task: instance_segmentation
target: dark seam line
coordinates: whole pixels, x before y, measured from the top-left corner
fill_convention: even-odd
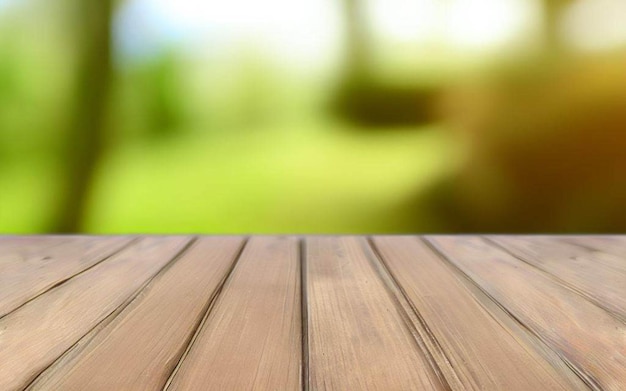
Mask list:
[[[617,253],[613,251],[597,247],[590,246],[582,243],[580,243],[576,240],[566,237],[558,237],[558,236],[554,238],[562,243],[575,246],[586,250],[590,252],[592,256],[596,254],[602,254],[607,255],[618,258],[622,261],[625,261],[626,259],[623,254]]]
[[[250,240],[246,237],[234,257],[231,265],[209,299],[203,310],[203,315],[200,320],[196,324],[191,335],[187,340],[182,353],[179,357],[177,363],[172,370],[162,388],[163,391],[168,389],[178,373],[198,337],[205,325],[212,310],[220,297],[225,286],[230,279],[235,269],[238,264],[245,249]]]
[[[606,252],[605,251],[605,250],[584,244],[566,236],[566,237],[555,236],[554,238],[560,242],[579,247],[592,252],[598,252],[602,253],[611,254]]]
[[[517,338],[515,329],[508,325],[506,320],[494,313],[492,308],[486,303],[478,297],[484,297],[486,301],[491,303],[501,310],[504,318],[510,318],[510,321],[517,326],[525,338],[536,340],[541,348],[538,349],[539,356],[548,360],[553,358],[545,358],[546,354],[553,355],[559,360],[563,361],[570,370],[574,370],[571,366],[559,353],[554,351],[544,340],[538,339],[533,332],[495,300],[494,298],[478,286],[478,284],[459,268],[444,259],[439,251],[435,250],[425,239],[421,239],[425,244],[440,260],[444,265],[464,287],[473,301],[479,305],[486,313],[489,317],[495,321],[497,325],[505,330],[510,335]],[[574,373],[575,376],[580,379],[587,388],[592,389],[578,374]]]
[[[494,297],[467,273],[454,263],[450,258],[427,238],[422,238],[425,244],[429,247],[445,262],[460,273],[500,308],[517,323],[531,335],[538,339],[543,345],[561,359],[565,365],[591,389],[595,391],[604,391],[595,379],[573,363],[558,350],[558,348],[553,348],[551,343],[545,339],[542,335],[528,326],[518,317],[509,310]]]
[[[512,250],[509,249],[505,246],[487,237],[481,237],[483,240],[505,252],[511,256],[546,275],[549,279],[554,281],[558,285],[576,294],[597,307],[598,307],[620,322],[626,323],[626,318],[614,312],[598,299],[578,288],[574,285],[562,279],[558,276],[529,261],[523,256],[518,254]]]
[[[66,283],[70,280],[81,275],[130,247],[135,244],[141,240],[141,238],[134,238],[123,245],[112,252],[105,255],[98,261],[86,268],[62,279],[58,281],[46,289],[32,297],[28,299],[24,302],[16,307],[12,309],[7,313],[0,316],[0,322],[7,316],[20,309],[41,296]]]
[[[555,239],[562,243],[571,245],[590,251],[592,256],[596,253],[608,255],[613,256],[622,260],[626,260],[623,254],[617,253],[613,251],[590,245],[584,244],[572,238],[567,236],[563,237],[559,236],[556,236]],[[584,236],[588,236],[592,237],[601,235],[590,234],[592,235],[581,235]],[[606,235],[609,236],[620,236],[618,235]]]
[[[23,390],[30,388],[42,374],[51,368],[65,356],[71,352],[82,340],[89,337],[94,338],[97,332],[90,337],[90,334],[101,326],[101,330],[105,327],[112,321],[140,295],[158,276],[166,272],[177,260],[181,258],[188,249],[194,244],[197,239],[196,237],[192,237],[179,252],[176,253],[166,264],[150,277],[125,300],[117,307],[108,314],[99,322],[90,329],[73,344],[48,365],[36,374],[34,374],[31,380],[27,382]],[[140,240],[143,238],[140,237],[132,241]],[[84,342],[89,343],[89,341]]]
[[[300,267],[301,304],[301,338],[302,348],[301,346],[302,358],[301,362],[302,368],[302,387],[303,391],[308,391],[310,387],[309,370],[309,347],[308,324],[308,278],[307,267],[306,244],[306,238],[300,238],[299,243]]]
[[[403,323],[413,337],[418,349],[425,357],[434,373],[441,382],[445,390],[451,391],[453,389],[427,345],[423,339],[422,333],[416,329],[419,326],[429,339],[432,344],[437,348],[449,364],[450,361],[441,348],[433,333],[428,326],[425,320],[410,300],[388,267],[374,242],[371,237],[367,237],[363,245],[366,256],[381,280],[385,289],[392,299],[404,322]],[[413,313],[420,325],[415,325],[411,320],[401,300],[403,300]],[[456,376],[456,372],[450,363],[451,370]],[[395,292],[400,292],[400,298]]]

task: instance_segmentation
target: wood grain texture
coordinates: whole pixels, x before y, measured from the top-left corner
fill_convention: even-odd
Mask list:
[[[129,237],[79,237],[31,237],[4,238],[0,240],[0,296],[0,318],[4,316],[29,300],[101,261],[126,245],[133,239]]]
[[[82,241],[100,237],[93,237],[82,235],[28,235],[24,236],[18,235],[0,235],[0,245],[3,250],[8,250],[12,251],[17,250],[22,255],[32,254],[51,246],[61,245],[70,241]],[[2,263],[0,260],[0,268]]]
[[[27,390],[298,390],[550,390],[626,390],[626,322],[624,318],[626,279],[626,236],[489,236],[370,237],[253,237],[242,250],[243,239],[234,237],[178,237],[0,236],[0,310],[7,312],[0,316],[0,391]]]
[[[623,321],[626,321],[626,258],[621,258],[614,255],[598,251],[592,251],[586,248],[560,241],[555,238],[541,237],[499,236],[493,236],[489,239],[502,246],[516,256],[550,275],[566,286],[591,300],[597,305],[607,310]]]
[[[403,309],[394,302],[371,262],[376,261],[363,238],[328,237],[324,238],[308,238],[306,245],[306,263],[308,310],[309,371],[310,390],[441,390],[446,389],[413,338],[400,313]]]
[[[148,280],[182,250],[190,239],[182,237],[146,238],[110,258],[31,301],[0,320],[0,390],[9,391],[22,389],[42,371],[74,344],[79,339],[122,304]]]
[[[8,236],[0,235],[0,248],[2,249],[2,253],[0,253],[0,268],[2,268],[5,261],[13,261],[12,257],[16,255],[24,258],[31,256],[39,251],[48,247],[63,244],[73,240],[81,240],[81,236],[59,235],[44,235],[22,236]],[[17,253],[7,257],[7,251],[9,253],[13,252]]]
[[[515,258],[506,252],[476,237],[449,237],[430,237],[429,241],[454,264],[480,285],[482,289],[529,329],[561,355],[590,387],[600,390],[623,390],[626,383],[626,325],[619,321],[604,310],[559,284],[544,273]]]
[[[512,329],[497,321],[465,285],[462,280],[441,258],[415,237],[374,237],[373,241],[388,268],[418,312],[449,361],[439,363],[450,366],[449,371],[454,371],[462,382],[453,389],[466,390],[558,390],[587,389],[565,365],[554,366],[541,355],[535,343],[521,334],[520,330]]]
[[[162,389],[179,360],[221,283],[228,273],[243,242],[241,238],[229,237],[201,238],[171,266],[164,270],[110,323],[88,343],[70,354],[41,375],[30,389],[35,390],[91,390],[158,390]]]
[[[301,318],[299,242],[294,238],[255,237],[249,241],[192,346],[169,385],[168,390],[296,390],[301,388]]]
[[[12,273],[22,263],[34,258],[39,259],[46,258],[41,254],[51,248],[89,240],[87,237],[67,236],[0,236],[0,270],[5,278],[7,274]]]
[[[598,252],[598,253],[611,254],[622,260],[626,258],[626,235],[608,235],[604,236],[594,235],[563,235],[551,236],[545,235],[544,239],[552,239],[585,248],[593,253]],[[623,266],[623,261],[619,263]]]

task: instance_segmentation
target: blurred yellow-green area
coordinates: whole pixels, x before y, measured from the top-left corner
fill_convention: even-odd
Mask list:
[[[418,232],[625,232],[626,221],[626,1],[617,0],[233,0],[0,0],[0,233],[86,232],[91,233],[395,233]]]

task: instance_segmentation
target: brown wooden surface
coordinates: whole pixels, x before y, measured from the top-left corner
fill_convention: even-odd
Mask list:
[[[348,390],[360,389],[377,390],[402,390],[406,389],[435,390],[445,390],[444,385],[419,349],[404,321],[400,311],[371,263],[373,255],[362,238],[311,238],[306,245],[306,271],[308,312],[309,378],[311,389],[325,389]]]
[[[22,238],[17,237],[0,239],[0,296],[0,318],[21,305],[54,286],[68,279],[103,260],[117,251],[130,242],[132,238],[114,237],[106,238],[84,237],[68,237],[48,238],[44,237]]]
[[[72,236],[0,237],[0,391],[25,390],[369,390],[626,390],[626,236],[543,236],[311,237],[92,237]]]
[[[206,311],[208,305],[227,275],[242,244],[242,240],[235,238],[205,238],[198,241],[177,261],[148,284],[138,296],[111,322],[87,344],[69,354],[43,374],[32,388],[39,390],[53,389],[62,390],[149,390],[162,389],[184,351]]]
[[[590,386],[605,390],[623,390],[626,383],[626,325],[615,318],[608,312],[587,299],[564,287],[546,274],[480,238],[468,237],[437,237],[429,240],[456,265],[480,285],[492,298],[503,306],[516,318],[563,357],[581,378],[585,379]]]
[[[489,389],[508,390],[530,390],[549,389],[553,390],[584,389],[582,385],[567,373],[560,373],[551,362],[543,359],[534,343],[523,335],[521,330],[508,327],[497,321],[497,316],[489,313],[481,301],[490,299],[472,294],[454,270],[447,265],[423,242],[413,237],[382,237],[374,239],[375,246],[379,249],[382,259],[417,311],[442,349],[449,363],[440,361],[439,365],[451,367],[443,373],[454,372],[465,388],[475,390]]]
[[[121,305],[147,280],[155,274],[179,252],[187,242],[185,238],[149,238],[99,264],[88,271],[72,279],[10,313],[0,320],[0,390],[10,390],[23,388],[37,375],[68,349],[81,337]]]
[[[626,264],[623,259],[611,254],[599,251],[594,251],[582,246],[559,241],[555,239],[540,237],[527,238],[511,236],[498,236],[489,238],[522,260],[549,274],[553,278],[565,286],[574,290],[621,319],[626,321]]]
[[[295,390],[300,388],[302,376],[300,276],[299,249],[297,240],[293,238],[253,238],[249,242],[224,287],[222,293],[199,332],[195,341],[169,385],[168,390],[247,390],[252,389],[275,390]]]

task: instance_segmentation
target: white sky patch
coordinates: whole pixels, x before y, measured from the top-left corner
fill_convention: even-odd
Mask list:
[[[192,0],[127,0],[117,19],[115,39],[122,56],[135,57],[168,45],[179,47],[191,46],[193,54],[203,55],[202,51],[212,51],[231,48],[242,43],[281,62],[317,66],[336,61],[341,52],[343,27],[342,0],[230,0],[226,1]],[[365,0],[373,33],[382,40],[420,43],[425,41],[448,44],[452,47],[481,50],[503,44],[522,31],[528,20],[528,0]]]
[[[19,2],[16,0],[0,0],[0,12],[2,12],[8,9],[12,6],[16,5]]]
[[[447,2],[447,7],[443,10],[445,22],[444,32],[445,40],[455,46],[466,48],[487,48],[502,45],[514,38],[528,25],[529,1],[511,0],[454,0]]]
[[[571,6],[564,16],[561,31],[562,36],[566,43],[575,48],[584,51],[604,51],[626,46],[626,0],[579,0]]]
[[[180,46],[190,45],[196,51],[204,49],[208,50],[243,43],[254,47],[270,56],[279,56],[285,60],[291,60],[302,63],[306,63],[329,57],[338,50],[338,37],[340,33],[340,23],[336,1],[332,0],[303,1],[277,0],[240,0],[218,1],[190,0],[129,0],[121,12],[117,22],[117,42],[122,52],[128,55],[139,54],[152,51],[156,47],[170,44]]]
[[[372,24],[373,29],[376,34],[389,39],[397,41],[422,41],[435,38],[438,28],[442,21],[442,17],[440,8],[437,2],[432,0],[370,0],[368,5],[368,17]]]

